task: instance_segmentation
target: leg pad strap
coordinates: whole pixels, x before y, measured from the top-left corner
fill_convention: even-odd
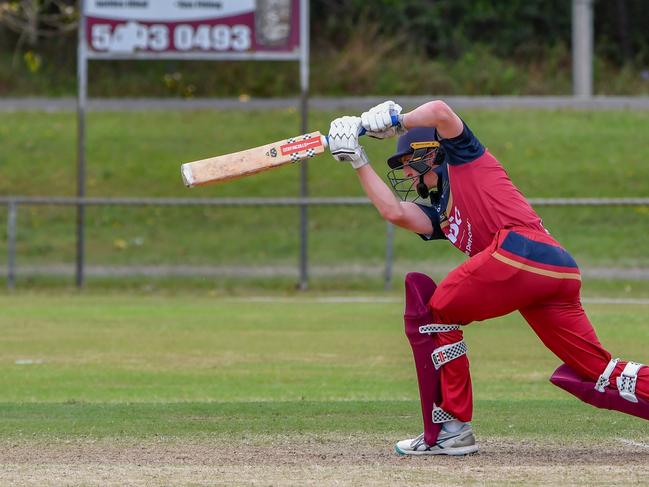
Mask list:
[[[645,365],[629,361],[616,381],[617,388],[621,397],[626,400],[634,403],[638,402],[635,392],[638,371]],[[604,371],[600,376],[594,387],[595,390],[601,393],[605,392],[607,387],[610,383],[610,377],[618,363],[619,358],[611,359]]]
[[[436,348],[431,355],[432,360],[435,368],[437,370],[443,365],[467,353],[467,346],[463,339],[461,341]]]
[[[434,405],[432,413],[432,419],[433,423],[444,423],[458,419],[452,415],[436,405]]]
[[[639,402],[635,393],[638,371],[645,365],[635,362],[628,362],[621,374],[617,379],[617,385],[620,396],[628,401],[635,403]]]
[[[604,392],[606,387],[610,384],[610,377],[619,361],[619,357],[614,359],[611,359],[604,371],[599,377],[597,382],[594,388],[599,392]]]
[[[419,333],[424,334],[441,333],[459,330],[462,328],[458,325],[438,324],[428,324],[419,327]]]

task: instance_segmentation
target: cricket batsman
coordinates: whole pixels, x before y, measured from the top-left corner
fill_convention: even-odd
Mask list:
[[[405,332],[412,348],[418,381],[424,432],[416,438],[398,441],[396,452],[405,455],[466,455],[478,450],[470,422],[472,418],[472,389],[463,327],[470,323],[504,315],[518,310],[547,348],[564,362],[551,377],[552,382],[588,403],[649,419],[649,366],[614,358],[602,346],[580,303],[581,275],[575,260],[545,229],[540,218],[509,178],[501,164],[483,145],[456,113],[443,101],[435,100],[404,114],[398,104],[388,100],[357,117],[341,117],[330,123],[329,146],[334,159],[349,162],[356,171],[364,191],[385,220],[416,233],[425,241],[445,239],[470,258],[452,271],[438,285],[420,272],[406,275]],[[371,166],[358,137],[362,127],[371,136],[382,139],[399,135],[396,151],[388,160],[388,179],[399,199],[392,192]],[[391,125],[395,115],[400,124]]]

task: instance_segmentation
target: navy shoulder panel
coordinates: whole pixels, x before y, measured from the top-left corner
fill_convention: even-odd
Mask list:
[[[422,239],[427,241],[434,240],[447,239],[441,228],[439,215],[436,209],[433,207],[417,203],[416,203],[419,208],[426,214],[431,221],[433,229],[433,233],[429,235],[418,234]]]
[[[464,123],[463,133],[453,138],[445,139],[441,139],[440,143],[445,150],[448,163],[451,165],[459,165],[471,162],[482,156],[485,151],[484,147],[472,132],[468,126]]]

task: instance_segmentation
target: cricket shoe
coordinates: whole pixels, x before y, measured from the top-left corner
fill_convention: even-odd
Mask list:
[[[471,454],[477,452],[478,450],[470,423],[465,423],[459,431],[451,433],[442,429],[439,434],[435,445],[430,446],[425,442],[423,433],[415,439],[410,439],[399,441],[395,447],[395,451],[401,455],[447,455],[458,456]]]

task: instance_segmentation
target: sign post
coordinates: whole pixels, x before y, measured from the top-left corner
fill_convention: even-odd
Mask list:
[[[593,96],[593,0],[572,0],[572,43],[573,95],[577,97],[588,98]]]
[[[87,72],[88,60],[166,59],[189,60],[275,60],[300,62],[302,133],[307,133],[309,64],[308,0],[79,0],[81,17],[78,44],[78,101],[77,196],[82,199],[85,195],[86,150],[85,143],[85,116],[87,101]],[[77,208],[77,232],[76,285],[82,288],[84,281],[84,205],[81,201]],[[301,228],[300,287],[306,287],[306,205],[301,212]],[[307,196],[306,171],[305,166],[301,175],[300,196]]]

